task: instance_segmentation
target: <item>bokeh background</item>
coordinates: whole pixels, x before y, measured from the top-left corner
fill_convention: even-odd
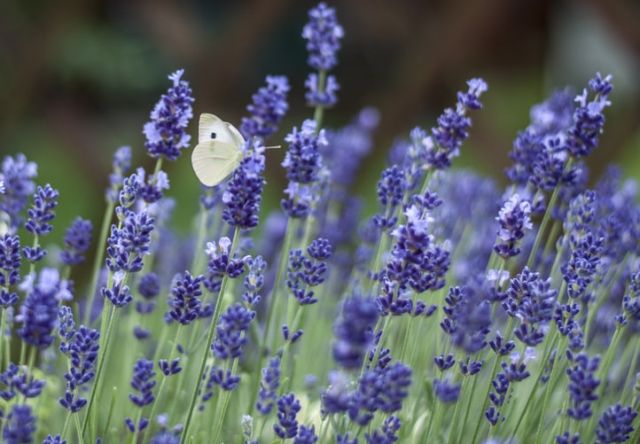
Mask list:
[[[148,166],[153,162],[144,155],[142,128],[154,104],[169,85],[166,75],[183,66],[196,96],[195,112],[213,112],[237,124],[252,96],[267,74],[287,74],[292,85],[289,114],[273,142],[279,142],[288,131],[313,112],[305,107],[303,82],[308,71],[301,30],[312,2],[297,0],[216,1],[122,0],[1,0],[0,5],[0,154],[22,152],[40,164],[40,183],[48,181],[61,190],[61,198],[56,225],[64,228],[77,213],[99,222],[112,152],[120,145],[131,145],[136,153],[136,162]],[[472,135],[456,165],[475,168],[502,181],[511,143],[517,131],[527,126],[529,108],[556,88],[572,85],[580,89],[595,71],[614,74],[615,87],[603,141],[589,163],[595,177],[609,161],[620,162],[628,175],[640,176],[640,1],[464,0],[348,0],[331,2],[346,32],[335,73],[342,86],[338,105],[326,113],[327,127],[345,126],[363,106],[376,106],[382,115],[374,149],[356,181],[356,191],[365,197],[365,212],[375,209],[374,187],[390,144],[416,125],[430,127],[442,109],[453,104],[456,92],[468,77],[483,76],[491,88],[483,98],[485,109],[475,114]],[[188,153],[168,167],[177,208],[175,219],[180,230],[188,231],[198,203],[199,185],[191,172]],[[281,166],[282,152],[269,152],[265,211],[276,206],[285,183]],[[64,230],[58,229],[51,239],[59,239]],[[196,134],[195,119],[190,132]]]

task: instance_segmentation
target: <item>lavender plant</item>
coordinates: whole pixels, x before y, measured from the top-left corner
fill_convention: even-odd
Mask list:
[[[369,218],[360,217],[352,180],[372,146],[379,113],[367,107],[343,129],[325,128],[323,114],[338,104],[337,55],[344,33],[334,9],[322,3],[310,10],[304,30],[310,68],[305,97],[313,112],[284,138],[287,148],[283,164],[288,182],[280,208],[261,221],[267,139],[276,137],[288,105],[289,82],[285,76],[269,76],[253,97],[239,128],[246,142],[241,163],[225,182],[201,192],[196,234],[181,238],[170,229],[170,183],[162,162],[183,162],[182,152],[190,149],[194,96],[183,70],[176,71],[143,129],[146,153],[156,161],[153,171],[131,170],[132,147],[117,149],[108,181],[105,214],[94,243],[92,222],[78,216],[67,230],[59,254],[48,255],[47,234],[57,227],[55,209],[61,197],[52,184],[38,185],[36,165],[20,154],[3,158],[0,180],[0,424],[3,442],[52,444],[94,442],[169,443],[269,442],[314,443],[640,443],[640,339],[640,214],[636,182],[611,169],[589,190],[584,159],[598,148],[613,87],[611,76],[595,75],[575,98],[565,89],[532,108],[530,124],[515,137],[504,191],[493,180],[451,168],[471,133],[473,113],[480,112],[488,85],[480,78],[472,78],[428,131],[418,127],[394,146],[375,190],[380,209]],[[86,288],[76,268],[92,250],[96,252]]]

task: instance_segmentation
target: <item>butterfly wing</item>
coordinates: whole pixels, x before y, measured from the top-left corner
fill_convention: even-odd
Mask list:
[[[242,158],[242,150],[232,143],[227,143],[217,140],[209,140],[200,143],[194,148],[191,158],[194,171],[200,182],[209,187],[217,185],[230,175],[238,166]]]
[[[241,148],[245,146],[245,140],[244,138],[237,128],[227,122],[225,122],[226,125],[229,132],[236,143]]]
[[[236,142],[235,136],[230,132],[228,124],[213,114],[204,113],[200,115],[198,143],[214,140],[220,141],[226,143],[231,143],[235,144]]]

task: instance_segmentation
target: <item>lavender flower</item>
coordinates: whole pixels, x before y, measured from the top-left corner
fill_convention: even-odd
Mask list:
[[[5,234],[0,237],[0,307],[7,308],[17,302],[18,297],[16,293],[10,290],[10,287],[16,284],[20,278],[20,266],[21,262],[20,253],[20,240],[17,235]]]
[[[71,412],[77,412],[86,404],[87,400],[79,395],[81,388],[92,380],[95,375],[95,368],[98,355],[99,344],[98,343],[100,335],[98,331],[81,325],[75,333],[68,347],[70,360],[70,366],[69,371],[65,374],[65,378],[67,385],[64,397],[59,399],[60,404],[65,408]]]
[[[36,238],[48,234],[53,228],[49,222],[56,216],[54,210],[58,203],[57,201],[59,193],[48,184],[44,188],[38,186],[35,193],[33,206],[28,211],[28,219],[25,225],[26,230],[32,233]],[[46,255],[46,251],[37,244],[32,247],[23,247],[23,253],[26,259],[33,263],[40,261]]]
[[[152,391],[156,383],[154,379],[155,373],[153,370],[154,365],[152,361],[144,359],[140,359],[135,364],[131,381],[131,386],[136,393],[130,393],[129,398],[133,404],[141,408],[152,403],[155,398]],[[131,432],[135,432],[136,428],[140,431],[147,427],[149,422],[147,418],[142,417],[137,425],[131,418],[127,417],[125,423]]]
[[[401,426],[401,423],[399,418],[395,416],[390,416],[385,419],[380,428],[375,430],[372,434],[365,433],[365,439],[368,444],[393,444],[400,438],[396,434],[399,430]]]
[[[217,336],[212,346],[212,350],[216,358],[221,359],[232,359],[241,357],[243,347],[247,342],[246,333],[252,320],[255,318],[255,312],[247,309],[239,302],[228,307],[226,311],[221,316],[216,329]]]
[[[469,89],[465,92],[458,92],[457,96],[458,100],[455,108],[446,108],[437,121],[439,126],[432,128],[430,136],[424,135],[419,142],[421,146],[420,150],[425,169],[445,169],[449,167],[453,159],[458,156],[463,142],[468,138],[472,120],[466,115],[468,110],[475,110],[481,108],[479,97],[488,89],[487,85],[482,79],[474,78],[467,82]]]
[[[627,441],[634,430],[632,423],[638,413],[631,407],[625,407],[620,404],[616,404],[607,408],[603,413],[598,422],[598,426],[596,430],[597,440],[597,444],[622,443]]]
[[[279,123],[288,110],[287,95],[290,89],[288,81],[285,76],[266,76],[266,85],[260,88],[257,93],[252,96],[252,102],[247,108],[251,117],[243,117],[240,129],[243,136],[248,140],[254,137],[265,139],[277,131]]]
[[[544,337],[544,329],[546,324],[552,320],[553,311],[555,307],[556,290],[551,288],[550,279],[544,281],[538,273],[532,272],[526,266],[523,271],[511,280],[507,292],[507,298],[502,305],[509,315],[519,319],[521,324],[515,330],[515,336],[528,346],[536,346],[541,343]]]
[[[395,165],[388,168],[383,171],[377,185],[377,190],[378,200],[383,210],[383,214],[379,214],[374,217],[374,222],[376,226],[383,230],[387,230],[393,227],[397,223],[396,209],[403,199],[405,191],[407,186],[404,173],[399,166]]]
[[[238,277],[244,269],[244,262],[236,257],[230,257],[231,240],[226,237],[222,237],[217,244],[208,241],[206,248],[206,253],[208,257],[208,273],[204,281],[205,286],[210,292],[219,291],[222,280],[225,275],[234,278]]]
[[[246,230],[254,228],[258,225],[260,207],[262,199],[262,193],[265,183],[263,175],[265,166],[264,148],[258,141],[252,153],[244,157],[230,179],[222,196],[222,201],[225,205],[222,215],[224,221],[233,227],[241,228]]]
[[[67,441],[63,439],[60,435],[54,435],[56,436],[50,435],[46,435],[48,436],[44,439],[42,444],[67,444]]]
[[[132,155],[130,146],[122,146],[116,150],[113,157],[112,168],[112,172],[109,176],[109,187],[106,189],[105,194],[107,202],[117,202],[121,186],[122,186],[125,176],[131,167],[131,159]]]
[[[154,158],[165,158],[172,161],[178,158],[182,149],[187,148],[191,138],[186,132],[186,128],[193,116],[192,105],[194,101],[191,89],[187,81],[181,79],[185,70],[179,70],[168,76],[173,84],[161,98],[152,111],[150,116],[151,120],[143,126],[146,139],[145,146],[150,156]]]
[[[93,227],[91,221],[78,217],[73,222],[66,232],[64,240],[65,248],[61,253],[61,261],[66,265],[72,266],[83,262],[85,258],[84,255],[90,246]]]
[[[111,233],[107,241],[107,257],[106,262],[107,266],[112,272],[123,271],[133,273],[140,271],[143,266],[143,256],[149,252],[149,245],[151,241],[151,233],[154,228],[154,220],[150,217],[146,211],[136,213],[132,211],[128,211],[125,216],[121,228],[114,225],[112,226]]]
[[[0,196],[0,212],[6,213],[9,217],[11,229],[15,230],[21,225],[22,221],[21,213],[26,206],[29,198],[35,192],[35,185],[33,181],[37,175],[37,165],[33,162],[29,162],[23,154],[19,154],[14,157],[8,156],[4,157],[1,167],[1,174],[5,191]]]
[[[544,148],[544,140],[548,137],[567,132],[573,124],[574,99],[567,89],[554,92],[544,103],[533,106],[530,111],[531,123],[525,130],[518,134],[513,143],[513,147],[508,156],[514,161],[514,165],[508,168],[506,173],[509,180],[520,186],[525,186],[532,175],[534,166],[539,155]]]
[[[331,257],[333,250],[327,239],[319,238],[311,242],[307,249],[307,256],[303,255],[302,249],[294,249],[289,252],[289,259],[287,271],[287,285],[293,297],[297,300],[300,305],[306,305],[315,304],[317,300],[314,295],[312,288],[323,283],[326,278],[327,268],[327,260]]]
[[[307,49],[309,53],[307,62],[313,68],[319,71],[327,71],[332,69],[337,63],[336,54],[340,47],[340,40],[344,35],[343,29],[338,23],[336,18],[335,9],[329,7],[324,3],[319,3],[317,6],[309,11],[309,21],[305,26],[303,30],[302,36],[307,42]]]
[[[277,401],[278,409],[277,417],[279,421],[272,427],[279,438],[284,439],[294,438],[298,433],[298,423],[296,417],[301,408],[300,402],[298,401],[293,393],[282,395]]]
[[[308,105],[312,107],[319,107],[328,108],[334,106],[337,102],[337,93],[340,87],[334,75],[327,75],[323,83],[322,82],[320,77],[315,73],[310,73],[305,81],[305,86],[307,90],[305,94],[305,98]]]
[[[613,76],[609,75],[603,78],[598,72],[596,76],[589,81],[589,88],[594,95],[593,100],[588,101],[588,93],[587,88],[583,90],[582,94],[576,97],[577,107],[574,114],[574,126],[569,133],[569,138],[567,141],[568,149],[572,156],[579,157],[585,157],[590,154],[597,145],[605,122],[603,111],[612,103],[607,99],[613,88],[611,81]]]
[[[36,379],[32,375],[28,375],[24,367],[20,367],[10,362],[4,372],[0,373],[0,384],[3,388],[0,391],[0,398],[6,401],[12,401],[18,394],[26,398],[34,398],[40,396],[45,385],[45,381]]]
[[[2,432],[3,440],[8,444],[21,444],[33,442],[33,435],[36,430],[36,419],[32,414],[31,406],[26,405],[14,404],[11,408],[6,420],[6,423]]]
[[[412,381],[412,370],[400,362],[383,367],[379,366],[375,369],[366,371],[360,379],[357,390],[352,399],[349,414],[350,418],[362,425],[367,424],[373,417],[372,413],[379,411],[390,413],[398,411],[402,408],[402,402],[408,395],[408,390]],[[362,412],[368,412],[363,415]]]
[[[57,323],[58,307],[58,300],[56,296],[60,290],[60,284],[56,272],[55,276],[49,276],[45,268],[41,274],[41,279],[39,283],[31,288],[24,302],[20,308],[20,313],[17,319],[22,325],[18,330],[18,334],[26,343],[41,349],[45,349],[53,343],[54,339],[53,333]]]
[[[260,381],[260,385],[256,407],[261,414],[268,415],[272,409],[277,397],[277,392],[280,385],[280,357],[276,355],[270,359],[266,367],[264,367],[261,371],[262,376]]]
[[[36,235],[44,235],[49,233],[52,229],[52,225],[49,223],[55,216],[54,210],[58,203],[57,200],[59,195],[58,191],[52,188],[48,183],[44,188],[38,185],[34,198],[34,202],[32,207],[28,212],[29,218],[25,226],[26,230]]]
[[[314,425],[308,426],[303,425],[299,427],[297,436],[294,438],[293,443],[296,444],[314,444],[318,441],[318,437],[315,433],[315,429]]]
[[[267,264],[261,256],[257,256],[254,258],[245,258],[245,263],[248,269],[248,273],[243,280],[243,284],[245,291],[242,297],[243,301],[249,305],[254,306],[260,302],[260,296],[259,294],[264,285],[264,274]]]
[[[474,353],[485,347],[487,343],[485,338],[491,323],[491,307],[488,301],[484,299],[482,293],[469,287],[452,287],[445,299],[446,305],[443,309],[446,316],[440,324],[442,329],[451,336],[453,344],[461,348],[468,353]]]
[[[284,140],[290,145],[282,164],[287,170],[287,177],[290,183],[285,191],[288,197],[281,200],[282,209],[292,218],[303,218],[308,215],[317,197],[312,185],[319,180],[322,163],[320,151],[327,143],[323,129],[316,133],[316,123],[311,120],[304,121],[300,130],[294,127],[292,131]]]
[[[171,308],[168,313],[172,319],[184,325],[188,325],[198,317],[202,306],[201,299],[202,294],[201,285],[203,278],[202,276],[193,276],[186,270],[182,276],[177,278],[171,290],[171,297],[169,303]]]
[[[518,244],[520,240],[524,237],[526,231],[534,228],[530,219],[531,205],[529,201],[522,199],[516,193],[505,202],[496,219],[500,226],[497,236],[496,242],[494,246],[494,250],[497,254],[506,259],[517,255],[520,251]]]
[[[453,403],[457,401],[459,396],[461,385],[452,383],[448,380],[442,380],[436,379],[434,382],[434,388],[435,394],[440,401],[446,403]]]
[[[589,358],[585,353],[579,353],[574,360],[574,366],[566,370],[569,378],[569,392],[572,404],[567,413],[570,417],[578,421],[585,420],[592,416],[591,404],[598,399],[595,392],[601,382],[595,377],[595,373],[599,365],[600,361],[599,357]]]
[[[333,345],[333,355],[334,359],[338,364],[346,369],[355,369],[360,368],[365,355],[371,344],[373,337],[373,329],[377,322],[379,314],[377,306],[374,300],[356,295],[349,298],[344,301],[341,308],[341,314],[334,325],[335,341]]]

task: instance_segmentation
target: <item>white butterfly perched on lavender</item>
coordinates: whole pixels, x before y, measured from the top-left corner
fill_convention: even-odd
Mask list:
[[[216,186],[228,177],[239,165],[243,157],[246,141],[238,129],[213,114],[204,113],[200,115],[198,143],[194,149],[191,156],[192,166],[197,177],[203,185],[210,187]],[[279,148],[279,146],[271,146],[266,148]]]
[[[198,143],[194,149],[191,156],[192,166],[197,177],[205,186],[215,186],[228,177],[238,166],[242,159],[245,140],[239,131],[232,125],[211,114],[204,113],[200,115]]]

